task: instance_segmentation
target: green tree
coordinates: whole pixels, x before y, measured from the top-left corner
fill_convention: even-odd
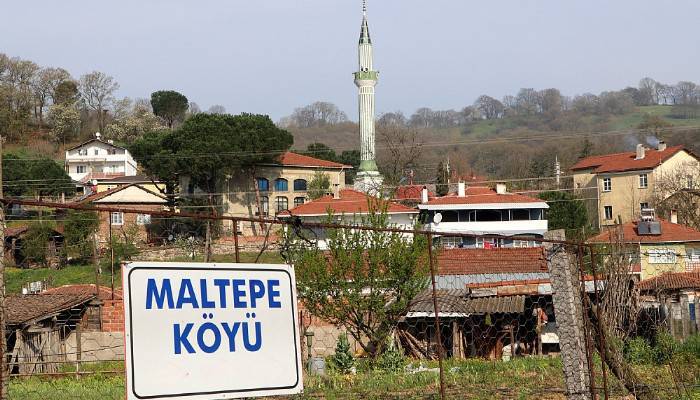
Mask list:
[[[168,128],[172,129],[174,124],[183,120],[189,107],[189,103],[187,97],[178,92],[170,90],[164,91],[157,91],[151,94],[151,104],[154,114],[162,118],[166,121]]]
[[[299,297],[308,311],[314,316],[335,325],[344,327],[347,331],[367,353],[375,358],[386,350],[388,338],[406,312],[410,303],[428,285],[427,240],[421,235],[408,238],[399,233],[371,230],[327,229],[326,234],[327,250],[323,250],[314,245],[306,245],[307,241],[299,241],[299,247],[291,246],[288,259],[295,267]],[[363,227],[384,228],[390,226],[385,207],[380,204],[370,204],[370,213],[359,222]],[[334,216],[329,214],[328,221],[332,221]],[[286,238],[294,243],[294,238]]]
[[[353,182],[358,170],[361,160],[360,150],[345,150],[340,154],[337,161],[343,164],[352,166],[354,168],[351,170],[347,170],[345,174],[345,183],[350,184]]]
[[[75,187],[62,166],[48,158],[40,158],[23,154],[8,153],[3,156],[3,189],[6,196],[30,196],[34,197],[57,196],[63,194],[70,195],[75,193]]]
[[[54,92],[53,97],[53,103],[61,105],[75,105],[79,101],[80,97],[79,89],[78,85],[75,81],[71,80],[65,80],[57,85]]]
[[[436,183],[436,192],[438,196],[446,196],[449,192],[449,175],[446,164],[441,161],[438,166],[437,172]]]
[[[27,262],[39,264],[44,267],[48,267],[49,263],[48,244],[54,234],[53,228],[47,222],[38,222],[30,224],[30,225],[22,243],[21,254]]]
[[[346,374],[350,373],[355,365],[355,360],[351,350],[350,344],[348,340],[347,334],[340,334],[338,337],[334,354],[331,359],[332,366],[341,374]]]
[[[325,195],[330,189],[330,177],[326,174],[320,171],[316,171],[311,181],[308,186],[308,195],[311,200],[317,199]]]
[[[66,256],[79,259],[87,259],[92,256],[94,249],[93,233],[96,232],[99,226],[99,220],[97,212],[69,210],[64,221],[64,247]]]
[[[547,213],[548,225],[549,229],[565,229],[571,231],[579,231],[588,224],[588,218],[586,206],[583,201],[579,199],[574,195],[568,192],[552,191],[539,193],[539,198],[546,201],[550,207]]]
[[[320,142],[316,142],[308,145],[306,150],[302,154],[321,159],[330,161],[339,162],[338,157],[335,151],[326,145]]]

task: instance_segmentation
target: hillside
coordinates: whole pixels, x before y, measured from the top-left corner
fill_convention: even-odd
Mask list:
[[[673,106],[663,105],[634,107],[633,111],[618,115],[582,115],[569,111],[552,118],[541,115],[523,116],[506,116],[502,118],[476,121],[460,126],[448,128],[404,128],[409,131],[413,130],[423,145],[420,154],[413,167],[420,179],[428,180],[433,178],[439,162],[449,159],[452,167],[463,174],[474,172],[494,179],[552,176],[555,156],[559,159],[565,171],[583,154],[601,154],[633,150],[636,144],[652,140],[653,133],[638,128],[645,118],[657,116],[669,126],[658,129],[658,136],[671,144],[683,144],[700,153],[700,115],[693,118],[678,118],[673,116]],[[359,148],[358,126],[354,123],[342,123],[325,127],[299,128],[290,128],[295,138],[294,148],[302,150],[310,143],[321,142],[337,150]],[[377,151],[380,162],[387,166],[391,163],[380,124],[377,136]],[[683,127],[698,127],[698,129],[682,130]]]

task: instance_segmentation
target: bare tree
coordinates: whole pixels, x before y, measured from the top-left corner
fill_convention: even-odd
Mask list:
[[[659,102],[658,92],[656,90],[657,85],[658,87],[658,82],[651,78],[647,77],[641,79],[638,85],[641,97],[645,104],[646,105],[654,104],[658,104]]]
[[[380,126],[378,130],[381,145],[385,150],[385,156],[380,158],[380,163],[388,182],[398,183],[406,170],[418,164],[421,154],[423,144],[420,139],[418,133],[415,129],[392,125],[387,126]]]
[[[316,126],[333,125],[348,121],[347,115],[342,111],[333,103],[319,101],[304,107],[297,108],[289,118],[289,124],[302,128],[312,127]]]
[[[655,208],[658,215],[663,218],[670,219],[672,210],[676,213],[679,223],[692,227],[696,229],[700,229],[700,162],[695,161],[681,164],[654,177],[654,188],[651,201]]]
[[[207,111],[208,113],[213,114],[226,114],[226,110],[224,106],[220,105],[212,105]]]
[[[406,126],[408,122],[404,114],[400,110],[395,112],[390,112],[382,114],[378,119],[377,124],[381,126]]]
[[[42,68],[35,76],[33,82],[35,105],[34,113],[39,122],[39,125],[43,125],[43,114],[44,110],[48,105],[50,100],[54,103],[55,91],[59,84],[63,82],[71,79],[70,73],[64,69],[60,68]]]
[[[97,116],[99,129],[104,131],[105,123],[105,111],[111,104],[114,99],[114,93],[119,89],[119,84],[110,76],[98,71],[94,71],[80,77],[80,90],[83,100],[87,106],[95,112]]]
[[[484,118],[489,119],[496,119],[502,117],[505,110],[504,106],[501,102],[496,99],[486,95],[483,95],[478,97],[474,104],[475,108],[479,110]]]

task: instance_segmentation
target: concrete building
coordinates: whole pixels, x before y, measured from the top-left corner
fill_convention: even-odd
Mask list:
[[[413,229],[418,210],[407,206],[369,195],[353,189],[336,189],[334,194],[330,194],[278,214],[279,219],[298,217],[304,222],[328,222],[329,213],[333,214],[333,222],[344,224],[362,224],[364,218],[385,208],[388,218],[388,225],[403,229]],[[322,229],[312,229],[313,235],[318,242],[319,248],[324,249],[328,247],[326,243],[326,231]],[[410,233],[405,236],[410,237]]]
[[[637,145],[636,152],[630,152],[588,157],[581,160],[572,167],[574,178],[574,186],[580,197],[587,199],[589,209],[594,215],[593,223],[600,227],[615,224],[618,219],[625,223],[638,219],[643,208],[653,207],[653,199],[663,199],[673,193],[662,193],[662,186],[658,183],[664,180],[677,179],[681,176],[688,182],[697,182],[700,178],[699,174],[699,158],[681,146],[667,147],[664,142],[659,142],[657,148],[650,149],[641,144]]]
[[[366,3],[363,3],[363,17],[358,48],[359,70],[354,73],[354,81],[359,90],[359,96],[358,100],[361,162],[358,173],[354,182],[355,189],[368,193],[377,194],[384,179],[378,171],[375,159],[375,87],[378,81],[378,71],[374,70],[373,63],[373,48],[368,25]]]
[[[529,247],[538,245],[534,241],[506,238],[512,236],[542,238],[548,227],[546,212],[549,206],[542,200],[507,191],[505,184],[498,184],[495,190],[488,187],[468,187],[463,183],[459,183],[457,193],[430,199],[425,189],[419,207],[426,229],[443,233],[469,233],[479,235],[501,235],[507,237],[502,239],[486,238],[463,238],[444,235],[438,239],[443,247],[454,248]]]
[[[86,184],[93,180],[104,179],[125,176],[133,176],[137,174],[137,164],[126,148],[116,145],[110,140],[106,141],[102,140],[100,133],[96,133],[95,138],[68,149],[65,151],[65,168],[67,173],[74,181]]]
[[[605,244],[615,243],[621,245],[629,254],[629,263],[632,271],[639,274],[642,281],[665,273],[700,272],[700,231],[681,225],[659,219],[652,222],[657,227],[653,229],[645,229],[645,225],[650,223],[646,221],[640,221],[630,222],[617,226],[605,228],[603,232],[589,240],[590,243]]]
[[[255,176],[240,174],[231,177],[224,183],[223,192],[223,215],[247,217],[253,218],[259,216],[274,216],[283,211],[293,209],[307,202],[309,185],[312,181],[316,173],[326,174],[329,178],[331,186],[335,186],[341,189],[345,187],[345,172],[353,167],[351,166],[290,152],[286,152],[280,156],[275,163],[259,165],[255,169]],[[239,231],[246,235],[258,235],[260,230],[259,224],[253,223],[239,223]],[[192,194],[197,192],[185,182],[182,187]],[[233,227],[231,221],[224,221],[224,228],[232,231]],[[257,195],[259,195],[260,205],[259,210]]]

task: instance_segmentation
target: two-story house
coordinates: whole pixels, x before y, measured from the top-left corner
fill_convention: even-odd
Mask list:
[[[685,175],[684,180],[689,183],[697,181],[698,157],[682,146],[667,147],[663,141],[654,149],[650,149],[641,144],[637,145],[636,152],[630,152],[588,157],[581,160],[572,167],[574,187],[579,195],[589,203],[589,209],[594,210],[595,222],[599,227],[615,224],[619,218],[624,223],[638,219],[642,209],[655,206],[652,201],[669,197],[673,193],[662,193],[665,187],[659,183],[665,180],[678,179],[679,175]]]
[[[274,216],[283,211],[292,209],[307,202],[309,185],[312,181],[316,173],[322,173],[328,176],[331,186],[336,186],[342,189],[345,185],[345,174],[352,166],[316,158],[291,152],[285,152],[273,163],[257,165],[253,170],[254,176],[242,173],[233,175],[223,183],[223,190],[222,203],[224,215],[254,218],[260,216]],[[245,234],[259,234],[258,230],[259,226],[255,223],[241,223],[238,230]],[[186,179],[180,184],[189,192],[194,192],[195,188],[188,187]],[[224,227],[228,229],[233,229],[228,221]]]
[[[102,140],[100,133],[96,133],[95,138],[82,143],[66,150],[65,155],[65,168],[67,173],[74,181],[86,184],[94,180],[100,180],[126,176],[135,176],[137,173],[137,163],[126,148],[116,145],[110,140]]]
[[[546,212],[549,207],[543,200],[507,191],[505,184],[497,184],[495,190],[488,187],[466,187],[465,183],[459,183],[457,193],[441,197],[429,198],[426,190],[418,207],[421,212],[421,220],[425,222],[426,229],[442,233],[469,233],[477,235],[500,235],[506,238],[464,238],[446,235],[442,235],[439,239],[441,246],[451,248],[531,247],[536,246],[536,242],[522,238],[542,238],[548,228]],[[518,239],[508,239],[509,236],[518,236]]]
[[[632,272],[639,273],[641,281],[647,279],[667,273],[690,272],[700,272],[700,231],[661,219],[628,222],[621,225],[605,228],[602,233],[589,239],[589,243],[598,244],[615,244],[629,254],[629,262]]]

